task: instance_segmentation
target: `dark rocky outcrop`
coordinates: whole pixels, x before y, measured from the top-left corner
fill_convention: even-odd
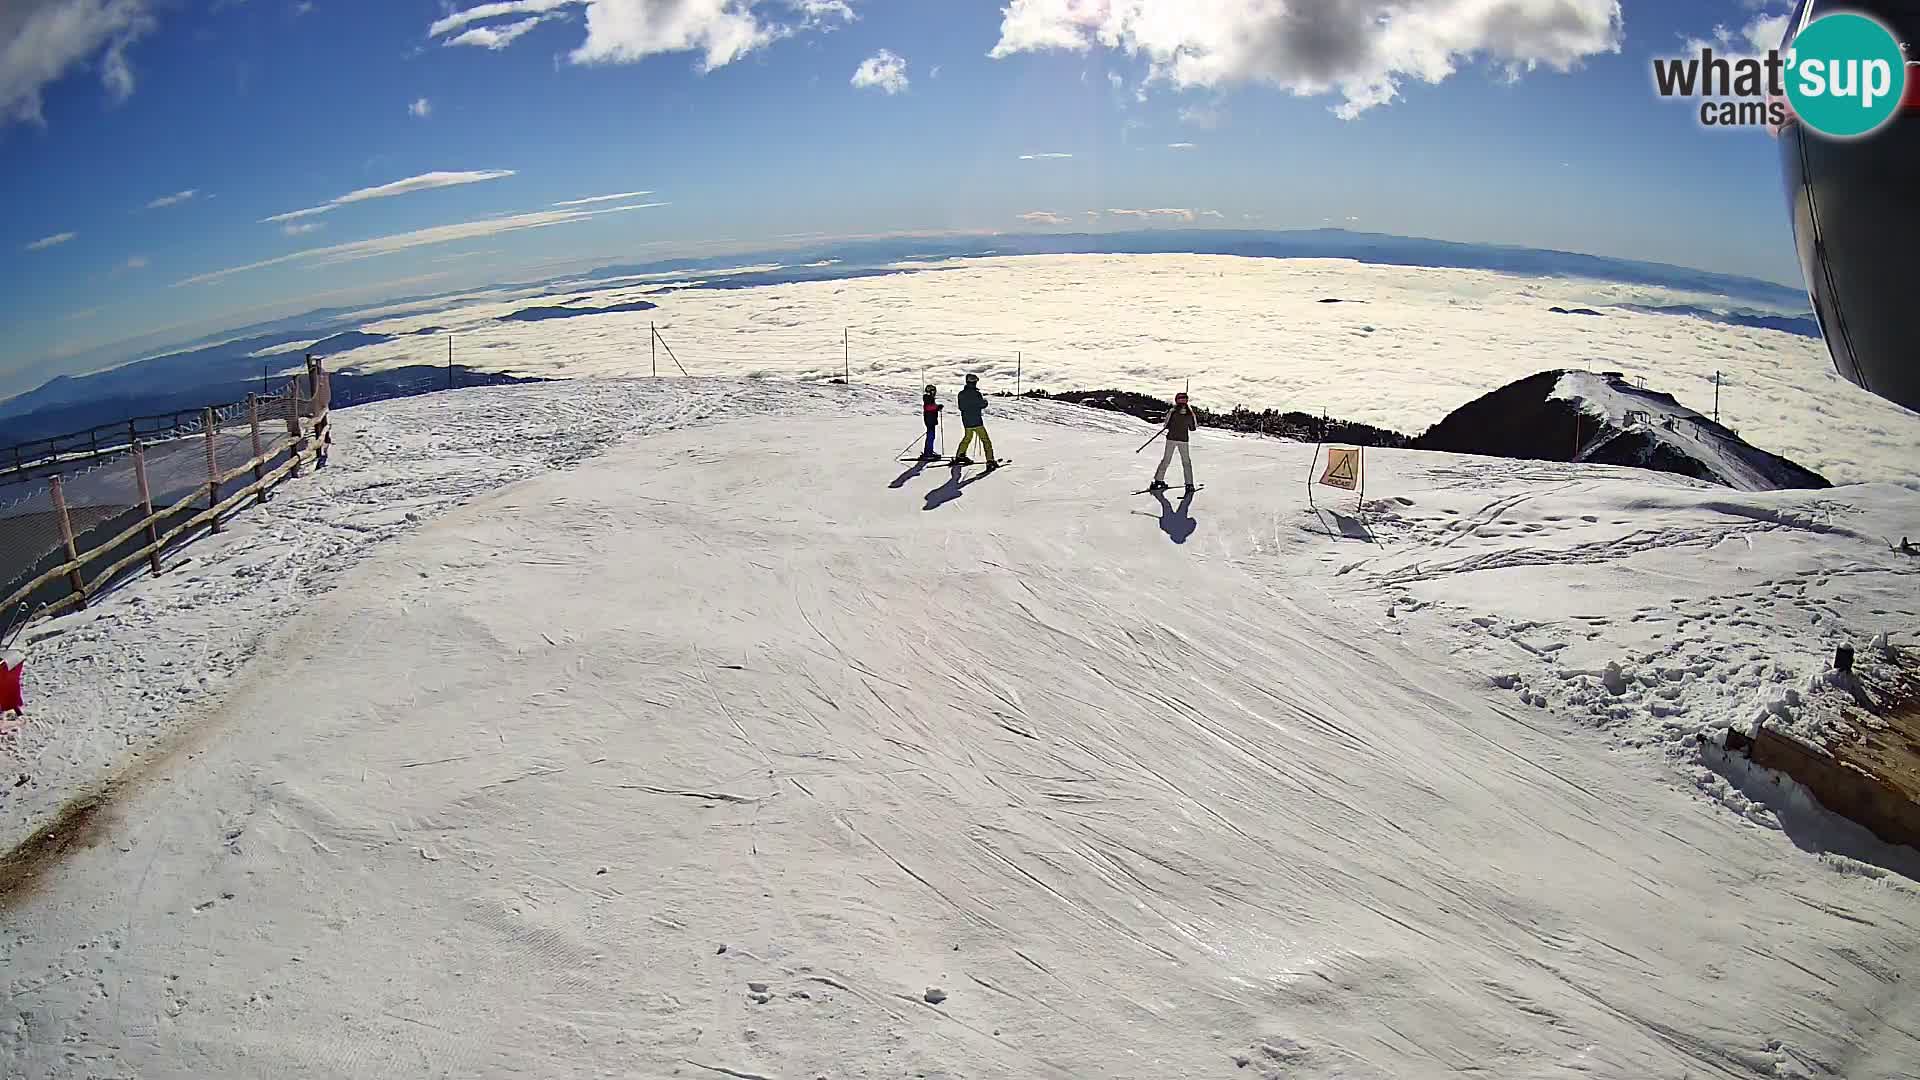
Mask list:
[[[1326,441],[1378,447],[1409,447],[1414,440],[1403,433],[1360,423],[1311,415],[1303,412],[1283,412],[1271,409],[1256,411],[1237,406],[1231,411],[1221,412],[1195,407],[1204,427],[1308,441]],[[1172,403],[1147,395],[1117,390],[1098,390],[1050,394],[1044,391],[1029,391],[1024,397],[1059,401],[1123,413],[1157,424],[1164,420]]]

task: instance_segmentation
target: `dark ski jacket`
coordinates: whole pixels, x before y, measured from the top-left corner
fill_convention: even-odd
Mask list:
[[[1189,442],[1189,434],[1198,427],[1197,416],[1190,406],[1176,406],[1170,411],[1165,425],[1167,440],[1175,442]]]
[[[936,429],[939,425],[939,417],[943,406],[939,404],[931,397],[924,397],[923,402],[923,416],[927,430],[931,431]]]
[[[975,387],[967,387],[958,394],[957,403],[961,411],[963,423],[966,427],[983,427],[983,415],[987,405],[986,397]]]

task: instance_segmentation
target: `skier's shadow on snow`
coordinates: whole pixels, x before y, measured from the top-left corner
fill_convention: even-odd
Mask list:
[[[960,497],[964,488],[992,474],[994,470],[989,470],[967,479],[963,479],[963,466],[952,465],[950,478],[947,483],[927,493],[924,511],[934,510]]]
[[[894,479],[888,486],[892,489],[899,489],[921,474],[930,462],[936,458],[925,461],[917,461],[907,470]]]
[[[1175,545],[1184,544],[1196,530],[1197,523],[1190,513],[1190,508],[1195,496],[1195,492],[1185,492],[1177,506],[1170,502],[1163,491],[1153,491],[1153,495],[1160,504],[1159,526]]]

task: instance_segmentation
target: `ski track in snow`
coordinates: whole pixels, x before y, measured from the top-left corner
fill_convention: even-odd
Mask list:
[[[9,905],[0,942],[12,1015],[0,1022],[0,1075],[280,1076],[571,1075],[1117,1077],[1900,1076],[1920,1060],[1920,898],[1902,858],[1814,808],[1764,802],[1766,779],[1710,769],[1691,737],[1761,711],[1814,737],[1833,696],[1817,680],[1834,641],[1887,629],[1909,647],[1920,610],[1915,564],[1879,539],[1914,514],[1916,493],[1893,485],[1750,495],[1630,470],[1369,450],[1368,513],[1331,488],[1302,499],[1310,446],[1201,431],[1197,498],[1128,496],[1153,465],[1133,419],[1045,403],[994,402],[995,445],[1021,464],[959,485],[889,454],[918,427],[908,395],[753,381],[633,380],[467,390],[340,411],[333,463],[89,611],[36,628],[28,665],[32,721],[13,744],[29,783],[6,793],[8,840],[139,752],[151,774],[111,803],[92,837]]]

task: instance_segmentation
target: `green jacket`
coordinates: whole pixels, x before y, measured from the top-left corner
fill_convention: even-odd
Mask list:
[[[975,387],[969,386],[959,392],[957,401],[965,427],[983,427],[984,419],[983,415],[987,405],[986,397]]]

